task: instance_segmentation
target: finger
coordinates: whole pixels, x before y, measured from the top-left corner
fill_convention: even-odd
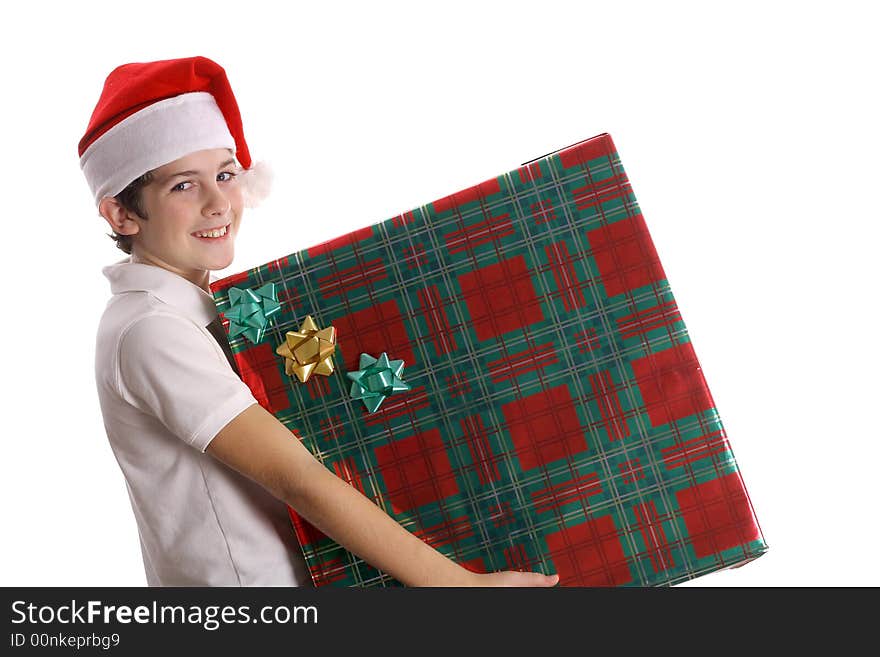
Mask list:
[[[555,586],[559,580],[558,574],[546,575],[535,572],[534,573],[530,573],[532,581],[529,583],[533,586],[540,587],[546,587]]]

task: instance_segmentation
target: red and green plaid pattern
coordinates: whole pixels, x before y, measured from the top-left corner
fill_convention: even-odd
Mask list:
[[[472,571],[531,570],[560,573],[561,585],[668,585],[752,560],[767,549],[687,332],[611,137],[604,133],[462,191],[339,238],[216,282],[212,288],[220,312],[229,308],[228,289],[276,283],[281,309],[259,345],[236,337],[230,342],[242,375],[259,401],[291,429],[326,467],[358,489],[410,531]],[[347,551],[290,511],[294,526],[316,585],[387,586],[400,584]],[[284,359],[274,352],[288,330],[297,331],[306,315],[338,332],[334,374],[313,377],[304,384],[284,373]],[[375,414],[350,397],[347,373],[357,371],[361,352],[377,358],[383,352],[406,363],[402,375],[412,390],[388,396]]]

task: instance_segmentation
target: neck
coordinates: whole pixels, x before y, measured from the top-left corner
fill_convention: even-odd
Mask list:
[[[147,264],[160,267],[184,278],[210,294],[209,279],[210,274],[209,270],[183,270],[175,267],[155,257],[148,254],[139,253],[137,250],[133,250],[131,256],[131,263]]]

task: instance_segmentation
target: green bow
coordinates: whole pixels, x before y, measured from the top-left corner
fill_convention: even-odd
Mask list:
[[[269,324],[270,318],[282,309],[277,299],[276,287],[274,283],[268,283],[256,289],[248,289],[230,288],[229,293],[230,309],[223,314],[230,321],[229,334],[230,339],[242,334],[251,342],[255,344],[261,341]]]
[[[370,414],[376,411],[387,396],[395,392],[411,390],[411,386],[399,378],[403,371],[404,361],[400,360],[389,361],[387,354],[383,351],[378,360],[365,353],[360,355],[359,371],[346,373],[346,376],[353,381],[350,393],[351,398],[362,400]]]

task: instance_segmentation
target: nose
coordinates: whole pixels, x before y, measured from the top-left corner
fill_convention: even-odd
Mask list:
[[[204,200],[203,213],[208,216],[221,216],[227,213],[231,207],[231,203],[224,193],[219,187],[215,181],[212,185],[208,185],[204,187],[205,191],[205,196]]]

